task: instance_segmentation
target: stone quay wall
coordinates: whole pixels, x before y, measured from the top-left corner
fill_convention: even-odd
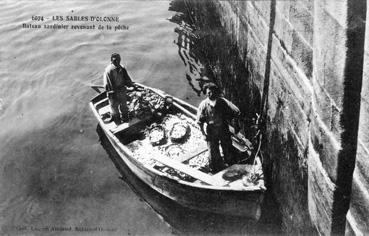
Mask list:
[[[265,122],[264,142],[262,148],[265,173],[281,211],[284,230],[289,234],[318,232],[323,235],[368,232],[369,199],[368,195],[369,183],[369,99],[368,64],[369,47],[367,42],[364,49],[365,35],[366,1],[322,1],[318,0],[298,1],[255,1],[213,0],[220,15],[222,24],[238,48],[238,52],[248,73],[247,83],[257,86],[261,99],[260,109]],[[228,80],[233,78],[222,78]]]

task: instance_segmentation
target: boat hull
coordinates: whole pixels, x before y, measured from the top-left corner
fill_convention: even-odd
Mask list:
[[[114,160],[120,172],[126,169],[121,165],[126,165],[130,170],[130,171],[151,188],[161,194],[187,208],[203,211],[236,216],[244,216],[256,220],[260,219],[261,211],[261,204],[263,200],[263,192],[258,190],[252,191],[215,190],[215,189],[201,188],[180,183],[175,180],[162,175],[158,175],[149,169],[143,166],[122,149],[110,132],[103,131],[121,160]]]

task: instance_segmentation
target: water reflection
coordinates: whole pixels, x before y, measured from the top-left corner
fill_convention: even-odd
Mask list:
[[[194,33],[196,27],[193,23],[191,16],[187,11],[188,9],[184,1],[172,1],[170,5],[169,10],[177,12],[174,16],[168,20],[178,25],[174,31],[178,34],[178,38],[174,42],[178,47],[178,53],[186,68],[186,78],[189,84],[199,97],[203,88],[201,82],[197,87],[193,82],[197,80],[203,75],[204,66],[200,60],[200,56],[198,52],[196,52],[196,42],[200,37]]]
[[[252,124],[252,120],[259,111],[260,103],[260,93],[253,83],[249,79],[249,68],[246,67],[243,59],[239,54],[237,45],[228,33],[224,29],[221,24],[220,19],[214,4],[212,1],[185,0],[172,0],[169,9],[178,13],[168,20],[177,24],[175,31],[178,35],[176,42],[179,55],[186,67],[186,77],[190,85],[197,94],[200,95],[202,86],[206,81],[201,81],[200,76],[205,75],[221,87],[225,96],[237,105],[240,109],[243,117],[240,123],[244,134],[251,139],[252,130],[250,128]]]

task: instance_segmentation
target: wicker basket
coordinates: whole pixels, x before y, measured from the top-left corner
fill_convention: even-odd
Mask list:
[[[165,143],[166,143],[167,139],[166,135],[165,130],[161,125],[159,125],[152,127],[149,131],[149,137],[150,143],[154,146],[161,145]]]
[[[170,131],[169,135],[172,142],[177,143],[181,143],[183,142],[189,137],[190,133],[190,129],[189,125],[183,122],[176,122],[178,123],[174,123]]]

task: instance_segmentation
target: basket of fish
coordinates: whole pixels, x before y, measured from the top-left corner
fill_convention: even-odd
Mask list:
[[[150,143],[154,146],[162,145],[162,144],[166,143],[167,140],[166,139],[165,129],[160,125],[156,125],[158,126],[154,126],[149,129],[149,137]]]
[[[190,133],[190,128],[188,124],[183,122],[176,122],[178,123],[174,123],[169,133],[169,136],[172,142],[176,143],[180,143],[183,142],[189,137]]]

